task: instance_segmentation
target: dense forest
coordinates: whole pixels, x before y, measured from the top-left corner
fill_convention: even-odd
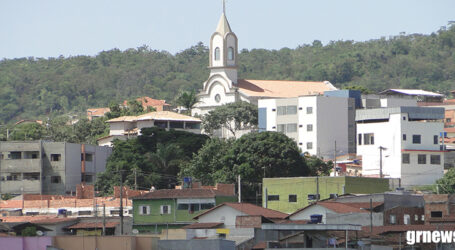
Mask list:
[[[44,118],[65,114],[78,114],[90,107],[105,107],[112,101],[120,101],[144,95],[173,102],[180,91],[187,90],[199,90],[208,76],[208,47],[200,43],[192,47],[174,55],[164,51],[156,51],[144,45],[136,49],[130,49],[123,51],[116,49],[101,52],[95,56],[82,56],[51,58],[34,58],[4,59],[0,61],[0,124],[16,122],[21,119]],[[336,87],[362,86],[373,91],[383,90],[389,88],[419,88],[448,94],[448,90],[455,89],[455,24],[449,28],[440,30],[430,35],[402,35],[364,42],[342,41],[335,41],[323,46],[321,42],[316,40],[311,45],[305,44],[293,49],[267,50],[263,49],[243,50],[239,52],[239,77],[249,79],[266,79],[331,81]]]

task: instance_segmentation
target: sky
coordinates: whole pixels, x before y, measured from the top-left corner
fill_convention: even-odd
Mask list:
[[[174,54],[195,45],[200,41],[207,45],[222,12],[222,0],[0,0],[0,58],[39,57],[49,57],[86,55],[95,56],[100,52],[116,48],[123,50],[147,45],[152,49],[167,51]],[[455,19],[455,1],[450,0],[289,0],[226,0],[226,14],[233,30],[239,39],[239,49],[263,48],[268,49],[295,48],[300,45],[310,44],[315,40],[319,40],[326,44],[331,41],[342,40],[364,41],[406,33],[431,34]]]

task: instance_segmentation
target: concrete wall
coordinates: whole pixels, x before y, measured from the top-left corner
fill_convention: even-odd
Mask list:
[[[162,250],[175,249],[198,250],[204,249],[217,250],[235,250],[235,242],[221,239],[206,239],[204,240],[158,240],[158,249]]]
[[[104,236],[100,237],[90,236],[58,236],[54,238],[54,245],[52,246],[59,248],[67,250],[90,250],[94,249],[103,250],[151,250],[158,249],[157,246],[158,238],[150,236]]]
[[[200,223],[217,222],[223,222],[225,227],[230,227],[234,228],[236,224],[236,217],[238,216],[247,215],[237,210],[225,205],[213,210],[209,213],[203,215],[198,218],[198,222]]]
[[[47,246],[53,245],[52,244],[52,237],[48,237],[44,236],[42,237],[0,237],[0,250],[45,250]]]

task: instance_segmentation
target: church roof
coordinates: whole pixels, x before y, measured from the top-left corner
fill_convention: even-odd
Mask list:
[[[305,95],[314,95],[323,94],[324,90],[325,91],[337,90],[330,82],[326,81],[321,82],[309,81],[295,81],[273,80],[253,80],[239,79],[237,85],[240,92],[248,96],[257,97],[289,98],[294,97]]]
[[[224,13],[221,16],[217,26],[216,31],[217,32],[223,35],[227,34],[228,33],[232,32],[231,28],[230,27],[229,23]]]

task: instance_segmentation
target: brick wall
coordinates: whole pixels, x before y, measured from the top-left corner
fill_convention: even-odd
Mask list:
[[[76,185],[76,198],[79,199],[92,199],[94,196],[94,185],[89,185],[80,184]]]
[[[404,215],[407,214],[410,216],[410,224],[413,225],[420,225],[424,224],[424,221],[422,221],[422,215],[424,215],[424,208],[412,207],[395,207],[388,210],[384,211],[384,217],[383,215],[384,222],[384,226],[391,225],[404,225]],[[396,220],[396,224],[392,224],[390,220],[390,215],[395,215]]]

